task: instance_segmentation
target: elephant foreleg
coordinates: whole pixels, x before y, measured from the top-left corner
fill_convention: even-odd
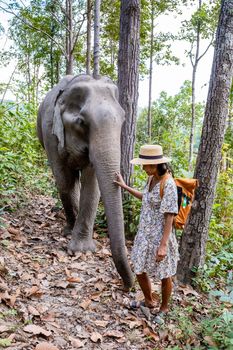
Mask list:
[[[65,212],[67,224],[64,228],[63,233],[65,236],[71,234],[72,231],[75,224],[76,219],[78,212],[79,201],[80,191],[80,185],[77,176],[71,170],[67,169],[64,171],[60,170],[59,175],[56,179],[57,185],[60,195],[60,196]]]
[[[93,238],[93,227],[96,214],[97,207],[99,202],[100,194],[94,168],[89,166],[82,171],[81,180],[80,203],[78,215],[72,232],[72,237],[70,242],[68,246],[68,251],[71,255],[77,251],[95,251],[95,244]]]

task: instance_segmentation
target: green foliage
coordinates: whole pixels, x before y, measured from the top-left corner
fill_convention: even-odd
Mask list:
[[[206,336],[210,337],[214,344],[210,347],[205,337],[203,341],[208,347],[208,349],[215,350],[231,350],[233,346],[233,312],[225,310],[218,315],[213,315],[213,317],[204,320],[201,325],[202,327],[202,331]]]
[[[105,232],[107,231],[107,223],[106,219],[105,210],[102,202],[100,202],[98,208],[97,207],[97,212],[95,222],[95,231],[101,236],[105,236]]]
[[[11,345],[12,341],[11,340],[7,338],[2,338],[4,339],[0,339],[0,346],[3,347],[7,347]]]
[[[222,289],[227,296],[230,292],[224,288],[228,289],[228,281],[233,265],[233,244],[232,240],[233,224],[232,214],[233,208],[233,170],[229,167],[227,170],[220,173],[218,179],[216,194],[209,230],[209,235],[206,250],[206,261],[204,267],[198,271],[198,275],[196,281],[200,288],[205,291]]]
[[[152,128],[152,143],[162,145],[164,149],[164,153],[172,157],[172,166],[175,172],[175,176],[184,176],[184,171],[188,170],[189,140],[189,131],[191,127],[191,98],[192,90],[190,81],[185,81],[178,94],[174,96],[170,96],[165,92],[161,92],[160,97],[152,103]],[[139,116],[137,126],[137,135],[138,145],[148,143],[148,132],[147,109],[144,109]],[[194,148],[194,153],[197,153],[201,130],[204,108],[203,104],[199,103],[196,106],[196,136]]]
[[[197,304],[195,308],[191,306],[183,307],[181,313],[180,307],[176,307],[168,314],[169,318],[173,320],[177,339],[176,343],[180,344],[180,348],[177,344],[174,348],[171,346],[167,348],[171,350],[179,349],[183,349],[190,350],[188,349],[205,350],[205,349],[218,350],[222,349],[227,350],[232,349],[233,341],[233,313],[222,306],[213,302],[209,305],[211,306],[208,316],[200,310],[198,310],[198,316],[199,322],[196,322],[196,315],[197,308],[199,309],[201,305],[194,301],[192,302]],[[201,344],[197,346],[193,345],[189,345],[189,341],[193,339],[199,339]]]
[[[192,174],[188,174],[189,134],[189,130],[191,126],[190,118],[191,114],[191,95],[192,93],[190,81],[185,81],[178,94],[174,96],[170,96],[165,92],[161,92],[160,96],[152,105],[152,144],[162,144],[164,150],[164,154],[168,155],[173,159],[171,164],[175,177],[192,177]],[[129,236],[134,236],[137,230],[139,220],[141,203],[140,201],[130,196],[125,199],[123,204],[126,226],[126,231]],[[135,153],[137,154],[141,145],[148,143],[147,116],[147,109],[143,109],[140,114],[137,121],[137,141],[135,149]],[[197,153],[201,130],[204,108],[203,104],[198,103],[196,107],[197,123],[197,128],[194,151]],[[146,183],[146,175],[139,166],[134,168],[134,173],[132,177],[132,183],[135,188],[142,189]]]
[[[199,31],[200,39],[208,39],[214,36],[216,30],[219,13],[220,7],[220,0],[215,0],[208,3],[208,4],[203,2],[200,8],[193,12],[191,16],[190,20],[183,20],[181,29],[179,37],[183,40],[189,41],[192,45],[196,42],[197,38],[197,31]]]
[[[38,141],[35,130],[35,113],[28,104],[17,106],[12,103],[8,103],[0,106],[0,121],[1,125],[0,134],[0,199],[1,205],[7,206],[15,199],[17,205],[18,200],[28,192],[37,190],[38,191],[43,191],[50,192],[51,184],[50,176],[48,169],[44,172],[45,159]]]
[[[125,225],[125,229],[127,238],[131,238],[134,237],[137,231],[138,224],[139,222],[141,205],[141,201],[132,196],[128,196],[127,193],[123,201],[123,206]],[[142,191],[146,184],[147,178],[146,174],[143,172],[140,166],[135,166],[131,181],[133,186],[134,187],[141,191]]]

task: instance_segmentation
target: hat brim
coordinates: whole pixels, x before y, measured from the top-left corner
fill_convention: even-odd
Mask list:
[[[164,157],[160,159],[149,159],[135,158],[130,161],[131,164],[136,165],[143,165],[154,164],[158,164],[167,163],[171,161],[171,158]]]

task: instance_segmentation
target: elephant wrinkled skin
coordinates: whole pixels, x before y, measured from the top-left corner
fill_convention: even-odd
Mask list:
[[[108,226],[112,256],[116,267],[123,280],[125,287],[130,288],[134,282],[127,258],[125,244],[121,193],[120,189],[113,183],[115,171],[120,171],[120,141],[121,129],[124,118],[124,112],[118,101],[118,89],[109,78],[103,77],[97,80],[87,75],[82,75],[74,77],[68,75],[61,80],[46,96],[39,109],[37,125],[37,132],[41,143],[45,149],[51,166],[65,211],[67,224],[64,230],[65,234],[72,234],[68,247],[70,254],[79,251],[94,251],[95,245],[93,238],[93,227],[100,195],[99,188],[103,200]]]

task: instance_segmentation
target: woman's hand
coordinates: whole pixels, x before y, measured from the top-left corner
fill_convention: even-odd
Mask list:
[[[165,244],[161,244],[158,249],[156,253],[156,257],[155,258],[157,262],[160,262],[161,261],[166,257],[167,253],[167,245]]]
[[[114,183],[118,185],[123,188],[127,187],[126,186],[126,185],[121,174],[119,173],[121,172],[115,172],[116,180],[114,180]]]

